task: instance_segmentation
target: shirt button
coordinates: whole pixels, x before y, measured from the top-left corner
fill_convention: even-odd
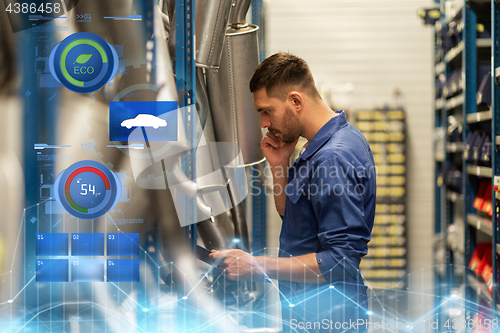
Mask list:
[[[318,263],[321,264],[322,263],[322,259],[318,259]]]

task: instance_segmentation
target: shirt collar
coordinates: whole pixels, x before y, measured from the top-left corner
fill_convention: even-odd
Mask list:
[[[337,115],[328,121],[314,136],[307,146],[306,150],[296,159],[298,160],[306,160],[311,156],[320,148],[338,131],[347,125],[347,121],[346,116],[344,110],[339,110],[341,111],[336,111]]]

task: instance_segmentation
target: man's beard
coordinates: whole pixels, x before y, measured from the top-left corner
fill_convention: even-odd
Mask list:
[[[298,120],[291,109],[287,107],[286,110],[286,115],[282,123],[283,130],[281,131],[274,129],[270,128],[269,130],[279,138],[285,143],[294,143],[301,134],[301,128],[300,124]]]

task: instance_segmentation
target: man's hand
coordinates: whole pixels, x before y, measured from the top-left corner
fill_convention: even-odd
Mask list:
[[[249,279],[253,277],[262,276],[262,272],[257,258],[248,253],[238,249],[214,251],[208,256],[214,259],[214,261],[221,260],[216,270],[223,272],[225,269],[224,276],[230,280],[238,280],[240,281]]]
[[[261,141],[261,148],[263,153],[271,167],[281,166],[285,167],[288,166],[290,157],[294,149],[298,139],[292,143],[285,143],[274,134],[268,130],[265,136]]]

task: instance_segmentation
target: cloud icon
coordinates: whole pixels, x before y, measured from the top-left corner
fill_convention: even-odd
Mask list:
[[[157,130],[159,127],[167,127],[167,121],[156,116],[149,114],[139,114],[134,118],[125,120],[121,122],[121,126],[130,129],[133,127],[152,127]]]

